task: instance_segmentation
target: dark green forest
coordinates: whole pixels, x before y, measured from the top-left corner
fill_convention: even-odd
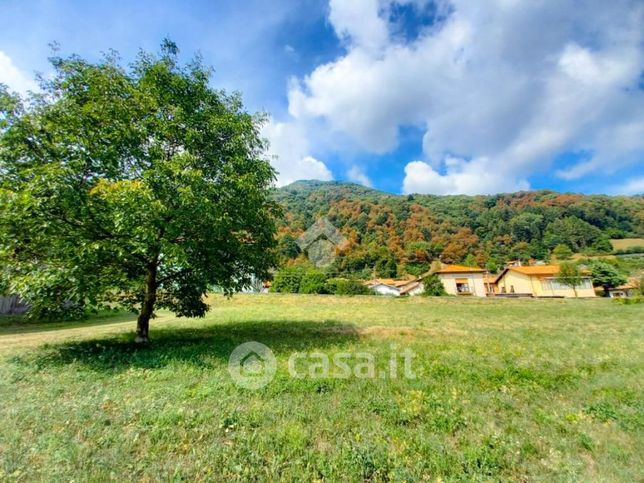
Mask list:
[[[275,190],[274,197],[283,206],[283,216],[279,225],[279,256],[281,265],[305,263],[306,257],[296,242],[298,237],[320,217],[325,216],[338,228],[348,241],[339,249],[331,271],[337,275],[350,274],[363,277],[384,276],[418,275],[426,271],[434,260],[484,267],[494,272],[509,260],[550,260],[553,255],[562,260],[574,253],[589,255],[610,254],[613,250],[609,239],[644,237],[644,197],[571,194],[548,191],[530,191],[505,194],[472,196],[395,195],[349,183],[310,181],[299,181]]]

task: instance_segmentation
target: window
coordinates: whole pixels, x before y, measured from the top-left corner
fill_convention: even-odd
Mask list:
[[[542,286],[544,290],[552,291],[553,290],[567,290],[573,288],[571,287],[560,283],[557,279],[553,278],[542,279]],[[592,283],[590,278],[585,277],[581,279],[580,284],[575,289],[592,289]]]
[[[471,292],[468,279],[457,279],[455,280],[456,284],[457,293],[462,294],[470,294]]]

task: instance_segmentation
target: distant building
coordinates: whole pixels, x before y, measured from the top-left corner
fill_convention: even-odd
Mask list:
[[[487,297],[487,291],[485,281],[485,270],[480,268],[457,265],[443,265],[440,269],[435,272],[440,279],[447,293],[451,295],[470,296]]]
[[[417,279],[408,279],[404,280],[390,279],[373,279],[364,283],[377,294],[381,295],[398,296],[403,296],[407,295],[411,296],[420,294],[423,290],[422,283]]]
[[[487,295],[490,296],[496,295],[495,294],[497,290],[496,281],[497,276],[496,275],[492,275],[486,274],[484,277],[484,283]]]
[[[583,276],[580,285],[574,289],[559,282],[557,276],[559,269],[559,265],[541,265],[537,266],[507,266],[496,278],[494,282],[496,296],[554,297],[584,297],[596,297],[590,277]]]
[[[609,297],[614,298],[627,298],[633,296],[637,288],[637,282],[629,280],[629,282],[625,284],[609,289]]]

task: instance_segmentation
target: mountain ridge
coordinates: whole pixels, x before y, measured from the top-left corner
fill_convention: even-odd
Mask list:
[[[276,189],[273,197],[283,208],[283,216],[278,225],[279,252],[281,264],[304,262],[306,258],[294,241],[320,217],[327,217],[349,242],[338,252],[333,268],[336,273],[376,273],[392,276],[420,272],[435,258],[448,263],[464,263],[493,268],[510,260],[549,259],[555,250],[596,254],[612,253],[610,239],[644,237],[644,196],[587,195],[576,193],[561,193],[549,190],[536,190],[490,195],[456,195],[394,194],[347,182],[304,180]]]

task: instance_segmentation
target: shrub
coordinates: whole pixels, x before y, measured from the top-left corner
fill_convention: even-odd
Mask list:
[[[355,279],[333,278],[326,281],[326,292],[338,295],[367,295],[373,293],[371,289],[363,284],[361,281]]]
[[[632,297],[615,298],[611,300],[615,303],[626,305],[636,304],[640,304],[644,303],[644,296],[640,295],[637,295]]]
[[[437,274],[431,274],[423,279],[423,283],[424,287],[423,295],[428,296],[443,296],[448,294],[446,292],[442,282]]]
[[[280,269],[276,274],[271,288],[271,292],[286,293],[299,293],[301,283],[304,273],[303,267],[297,266],[291,266]]]
[[[326,283],[327,277],[325,273],[319,270],[311,269],[303,273],[299,287],[299,293],[306,294],[321,294],[328,293],[326,289]]]
[[[638,246],[633,246],[626,248],[614,250],[613,253],[617,255],[620,254],[644,254],[644,246]]]
[[[559,260],[567,260],[571,258],[573,254],[572,250],[566,245],[564,244],[559,244],[553,249],[552,254]]]

